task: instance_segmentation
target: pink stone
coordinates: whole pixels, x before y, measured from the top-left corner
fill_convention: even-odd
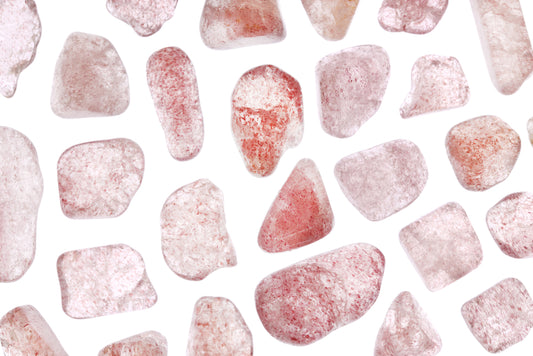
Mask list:
[[[202,297],[195,304],[193,316],[189,334],[189,338],[186,356],[249,356],[253,355],[253,348],[252,335],[239,311],[233,303],[228,299],[220,297]]]
[[[533,146],[533,118],[530,118],[528,121],[527,126],[528,134],[530,142]]]
[[[5,355],[22,356],[28,355],[59,356],[68,356],[53,331],[39,312],[32,305],[24,305],[16,308],[8,312],[0,321],[0,339]]]
[[[446,139],[446,145],[448,156],[458,180],[465,189],[476,191],[484,191],[505,180],[511,172],[520,152],[521,143],[519,135],[506,123],[497,117],[493,116],[482,116],[462,122],[452,128],[448,133]]]
[[[439,22],[444,14],[448,4],[448,0],[384,0],[378,14],[378,20],[380,24],[385,30],[393,32],[403,31],[415,34],[425,34],[433,30]]]
[[[206,46],[215,49],[228,49],[247,46],[273,43],[281,41],[285,38],[285,31],[280,12],[278,7],[277,0],[206,0],[203,11],[200,24],[200,30],[202,39]]]
[[[281,252],[290,250],[310,244],[326,236],[332,230],[334,219],[332,209],[321,177],[317,167],[311,159],[302,159],[298,163],[281,189],[269,210],[259,233],[258,242],[261,248],[269,252]]]
[[[284,342],[299,345],[309,344],[325,336],[334,330],[358,319],[368,311],[378,297],[384,270],[385,258],[378,249],[368,244],[359,243],[346,246],[305,260],[270,275],[263,279],[257,287],[255,296],[257,312],[266,330],[274,337]]]
[[[37,217],[43,191],[43,181],[35,148],[28,138],[16,130],[6,127],[0,127],[0,282],[10,282],[21,278],[30,266],[34,259],[36,242],[36,229]]]
[[[533,301],[530,296],[525,287],[518,279],[510,278],[502,281],[464,304],[461,311],[464,318],[469,328],[475,337],[487,351],[494,353],[502,351],[511,346],[523,340],[528,334],[533,324]]]
[[[363,151],[357,152],[342,159],[335,165],[335,175],[342,191],[348,199],[359,211],[363,216],[372,221],[382,220],[411,204],[421,193],[427,180],[428,174],[425,160],[417,146],[412,142],[405,140],[394,140]]]
[[[168,347],[166,338],[161,333],[154,331],[148,331],[119,341],[109,345],[104,348],[99,352],[98,356],[167,356]]]
[[[361,125],[376,113],[380,106],[388,83],[390,70],[389,57],[382,47],[371,45],[365,45],[350,48],[324,57],[317,65],[316,72],[320,90],[320,112],[322,128],[329,134],[338,137],[348,137],[354,135]]]
[[[75,118],[118,115],[124,112],[129,104],[129,83],[127,74],[123,64],[116,50],[108,40],[99,36],[82,33],[72,33],[67,39],[56,64],[51,99],[51,107],[55,114],[64,118]]]
[[[57,260],[57,269],[61,290],[63,311],[71,317],[78,319],[90,318],[112,314],[146,309],[154,305],[157,299],[156,293],[147,275],[144,262],[140,254],[129,246],[121,244],[65,252]]]
[[[428,55],[420,58],[416,61],[413,67],[411,76],[412,80],[411,90],[401,106],[400,111],[402,118],[406,118],[427,113],[455,108],[466,105],[469,99],[470,91],[468,83],[459,62],[456,58],[434,55]]]
[[[196,156],[202,147],[204,134],[203,121],[195,70],[188,56],[181,49],[174,47],[168,47],[155,52],[149,59],[147,65],[147,75],[148,83],[157,113],[165,134],[168,149],[173,158],[179,160],[187,160]]]
[[[77,145],[68,149],[61,155],[57,167],[60,199],[63,212],[67,217],[80,219],[115,217],[121,215],[127,208],[141,183],[144,171],[144,156],[140,147],[134,142],[128,139],[119,138],[110,140],[90,142]]]
[[[407,226],[400,231],[400,242],[429,290],[436,291],[441,289],[461,278],[479,266],[483,256],[480,242],[464,209],[458,203],[448,203]]]
[[[379,331],[376,342],[374,356],[434,356],[440,352],[442,345],[440,337],[428,319],[425,313],[414,298],[409,292],[402,292],[395,298],[386,315],[383,323]]]
[[[162,208],[161,217],[162,249],[165,260],[170,269],[181,277],[191,280],[200,280],[219,268],[235,266],[237,263],[235,251],[226,228],[222,191],[207,179],[201,179],[179,189],[170,195]]]
[[[41,25],[34,0],[10,0],[1,2],[0,10],[0,93],[4,96],[9,98],[13,96],[16,90],[19,74],[33,62],[41,35]]]
[[[302,3],[313,26],[318,34],[327,40],[335,41],[344,38],[350,25],[358,4],[359,0],[302,0]]]
[[[141,36],[150,36],[159,30],[165,22],[172,18],[177,4],[178,0],[107,0],[107,9],[112,15],[128,24]]]
[[[234,90],[232,100],[232,128],[235,139],[243,157],[247,168],[251,173],[260,176],[267,176],[272,173],[285,150],[297,146],[301,141],[303,134],[303,105],[301,89],[299,83],[292,77],[278,68],[271,65],[263,65],[255,68],[245,73],[239,80]]]

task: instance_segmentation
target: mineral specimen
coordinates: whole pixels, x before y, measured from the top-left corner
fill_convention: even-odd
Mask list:
[[[388,55],[382,47],[371,45],[365,45],[350,48],[324,57],[317,66],[316,71],[320,92],[320,112],[322,128],[329,134],[338,137],[348,137],[354,135],[361,125],[376,113],[379,108],[389,80],[390,66]]]
[[[528,120],[527,127],[529,139],[531,144],[533,144],[533,118],[532,118]]]
[[[300,262],[270,275],[263,279],[256,289],[256,307],[260,318],[267,331],[276,338],[284,342],[299,345],[309,344],[325,336],[334,330],[358,319],[368,311],[378,297],[384,270],[384,257],[378,249],[370,245],[360,243],[347,246]]]
[[[302,3],[314,28],[318,34],[327,40],[331,40],[333,41],[342,39],[346,34],[357,7],[359,0],[302,0]]]
[[[243,156],[247,169],[252,173],[259,176],[266,176],[272,173],[285,150],[298,145],[303,137],[303,106],[301,89],[299,83],[292,77],[278,68],[270,65],[265,65],[253,69],[245,73],[238,82],[234,90],[232,100],[232,128],[235,139]]]
[[[415,34],[424,34],[432,31],[441,19],[448,5],[448,0],[384,0],[378,14],[378,20],[380,24],[385,30],[393,32],[403,31]]]
[[[166,356],[168,348],[166,338],[161,334],[155,331],[148,331],[119,341],[109,345],[104,348],[99,352],[98,356]]]
[[[132,26],[136,33],[142,36],[150,36],[159,30],[165,22],[172,18],[178,0],[130,0],[126,1],[122,0],[107,0],[107,9],[112,15]]]

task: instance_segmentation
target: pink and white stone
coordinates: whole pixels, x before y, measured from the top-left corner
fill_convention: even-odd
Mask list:
[[[255,68],[245,73],[239,80],[234,90],[232,98],[232,129],[235,140],[244,159],[246,167],[252,174],[260,176],[268,176],[273,172],[285,150],[297,146],[301,141],[303,134],[303,105],[301,88],[297,80],[275,66],[269,65],[263,65]]]
[[[527,127],[528,135],[530,143],[533,145],[533,118],[531,118],[528,120]]]
[[[231,301],[225,298],[219,297],[202,297],[196,302],[189,334],[189,338],[186,355],[191,356],[249,356],[253,355],[253,344],[252,335],[239,311]]]
[[[164,131],[168,149],[173,158],[180,160],[187,160],[195,157],[202,147],[204,135],[203,118],[200,105],[199,94],[194,66],[187,55],[181,49],[174,47],[166,47],[152,54],[147,63],[147,79],[156,111]]]
[[[8,127],[0,127],[0,282],[9,282],[14,281],[22,277],[33,262],[36,245],[36,228],[38,212],[43,192],[43,180],[35,148],[29,139],[21,133]]]
[[[374,356],[409,356],[413,355],[422,356],[433,356],[439,353],[442,347],[442,343],[438,333],[428,319],[425,313],[414,298],[409,292],[401,292],[395,299],[387,312],[385,319],[380,329],[376,340]]]
[[[116,342],[105,347],[99,352],[98,356],[166,356],[168,351],[168,346],[166,338],[158,332],[154,331],[148,331]]]
[[[384,0],[378,14],[378,20],[380,24],[385,30],[393,32],[398,32],[402,31],[415,34],[425,34],[433,30],[439,22],[444,14],[448,4],[448,0]]]
[[[201,280],[219,268],[235,266],[237,263],[235,251],[226,228],[222,191],[207,179],[200,179],[181,188],[170,195],[162,208],[161,215],[162,250],[166,262],[172,271],[181,277],[191,280]]]
[[[394,140],[350,155],[340,160],[335,167],[335,175],[343,193],[362,215],[372,221],[382,220],[408,206],[418,197],[424,188],[428,177],[427,167],[423,156],[418,147],[410,141],[404,140]]]
[[[89,34],[75,32],[68,37],[56,63],[51,98],[51,108],[56,115],[65,118],[76,118],[119,115],[124,112],[129,104],[129,83],[127,74],[123,64],[114,46],[105,38]]]
[[[518,279],[513,278],[509,278],[500,282],[476,297],[465,303],[462,307],[462,315],[471,332],[486,350],[492,353],[500,352],[521,341],[527,336],[533,324],[533,301],[525,287]]]
[[[420,58],[416,61],[412,69],[411,79],[412,81],[410,92],[404,101],[400,109],[401,118],[406,118],[427,113],[461,107],[468,103],[470,95],[469,85],[459,62],[456,58],[436,55],[428,55]]]
[[[376,248],[367,244],[360,243],[346,246],[302,261],[270,275],[263,279],[256,289],[255,297],[257,311],[266,330],[274,337],[284,342],[297,345],[307,345],[322,338],[334,330],[358,319],[370,309],[379,295],[384,269],[385,260],[383,254]]]
[[[373,45],[364,45],[346,49],[323,58],[317,65],[316,72],[320,93],[320,116],[322,128],[329,134],[338,137],[349,137],[355,134],[360,127],[378,111],[388,83],[390,71],[389,57],[383,48]]]
[[[429,290],[436,291],[441,289],[461,278],[479,266],[483,257],[481,245],[477,236],[464,209],[458,203],[448,203],[405,227],[400,232],[400,242],[409,257]]]
[[[318,34],[327,40],[333,41],[340,40],[345,37],[357,7],[359,0],[302,0],[302,3],[309,18],[314,28]]]
[[[58,339],[48,324],[36,308],[30,305],[26,305],[15,308],[2,317],[0,321],[0,340],[5,355],[21,356],[30,355],[57,356],[67,356],[67,354],[61,345]]]
[[[16,90],[18,80],[20,73],[32,63],[36,54],[36,50],[41,36],[41,25],[40,20],[34,0],[3,0],[0,5],[0,49],[0,93],[4,96],[9,98],[13,96]]]
[[[139,36],[149,36],[157,32],[165,22],[173,17],[178,0],[107,0],[107,9],[112,15],[130,25]]]
[[[98,317],[112,314],[146,309],[154,305],[157,299],[156,293],[147,275],[144,262],[140,254],[129,246],[122,244],[104,246],[72,251],[64,253],[58,258],[57,268],[61,291],[63,311],[72,318],[80,319]]]

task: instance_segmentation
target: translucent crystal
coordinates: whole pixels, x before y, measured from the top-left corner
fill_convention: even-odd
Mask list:
[[[167,356],[168,347],[166,338],[161,334],[155,331],[148,331],[116,342],[105,347],[99,352],[98,356]]]
[[[107,0],[107,10],[114,16],[130,25],[140,36],[150,36],[159,30],[165,22],[173,16],[178,0],[130,0],[126,1],[122,0]]]
[[[380,24],[385,30],[393,32],[403,31],[415,34],[424,34],[432,31],[441,19],[448,5],[448,0],[384,0],[379,11],[378,20]]]
[[[317,33],[327,40],[338,40],[343,39],[347,32],[357,7],[359,0],[302,0],[302,3],[313,26]]]

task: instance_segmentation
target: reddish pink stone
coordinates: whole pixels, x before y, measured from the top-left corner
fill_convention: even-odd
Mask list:
[[[155,52],[149,59],[147,65],[147,73],[148,83],[157,113],[165,134],[169,152],[176,160],[187,160],[196,156],[202,147],[204,134],[203,125],[203,118],[200,105],[198,89],[194,67],[188,56],[181,49],[174,47],[168,47]]]
[[[142,36],[150,36],[159,30],[165,22],[172,18],[178,0],[107,0],[107,9],[112,15],[132,26],[136,33]]]
[[[448,0],[384,0],[379,11],[378,20],[380,24],[385,30],[393,32],[403,31],[415,34],[424,34],[432,31],[441,19],[448,5]]]
[[[389,80],[390,66],[388,55],[382,47],[371,45],[365,45],[346,49],[342,51],[324,57],[317,66],[316,71],[320,88],[321,110],[321,123],[323,128],[328,134],[338,137],[350,137],[371,117],[376,113],[379,108]]]
[[[302,3],[313,26],[317,33],[327,40],[341,40],[346,34],[356,10],[359,0],[302,0]]]
[[[232,100],[232,128],[235,139],[244,158],[247,169],[255,175],[266,176],[272,173],[285,150],[298,145],[303,137],[303,106],[301,89],[299,83],[292,77],[278,68],[271,65],[265,65],[253,69],[247,72],[241,77],[234,90]]]
[[[225,298],[217,297],[201,297],[195,305],[193,316],[189,334],[189,338],[186,356],[249,356],[253,355],[253,348],[252,335],[239,311],[231,301]]]
[[[520,152],[521,143],[519,135],[506,123],[497,117],[493,116],[484,116],[461,122],[452,128],[446,136],[446,146],[449,158],[457,178],[462,186],[468,190],[481,191],[488,189],[506,179],[512,170]]]
[[[99,352],[98,356],[166,356],[168,349],[166,338],[161,334],[155,331],[148,331],[119,341],[109,345],[104,348]]]
[[[256,307],[260,318],[267,331],[276,338],[284,342],[299,345],[309,344],[325,336],[334,330],[358,319],[368,311],[378,297],[384,270],[384,257],[378,249],[368,244],[353,244],[300,262],[270,275],[262,280],[256,290]]]
[[[533,301],[530,296],[525,287],[518,279],[510,278],[502,281],[464,304],[461,311],[464,318],[469,328],[475,337],[487,351],[494,353],[502,351],[511,346],[523,340],[528,334],[533,324]]]

